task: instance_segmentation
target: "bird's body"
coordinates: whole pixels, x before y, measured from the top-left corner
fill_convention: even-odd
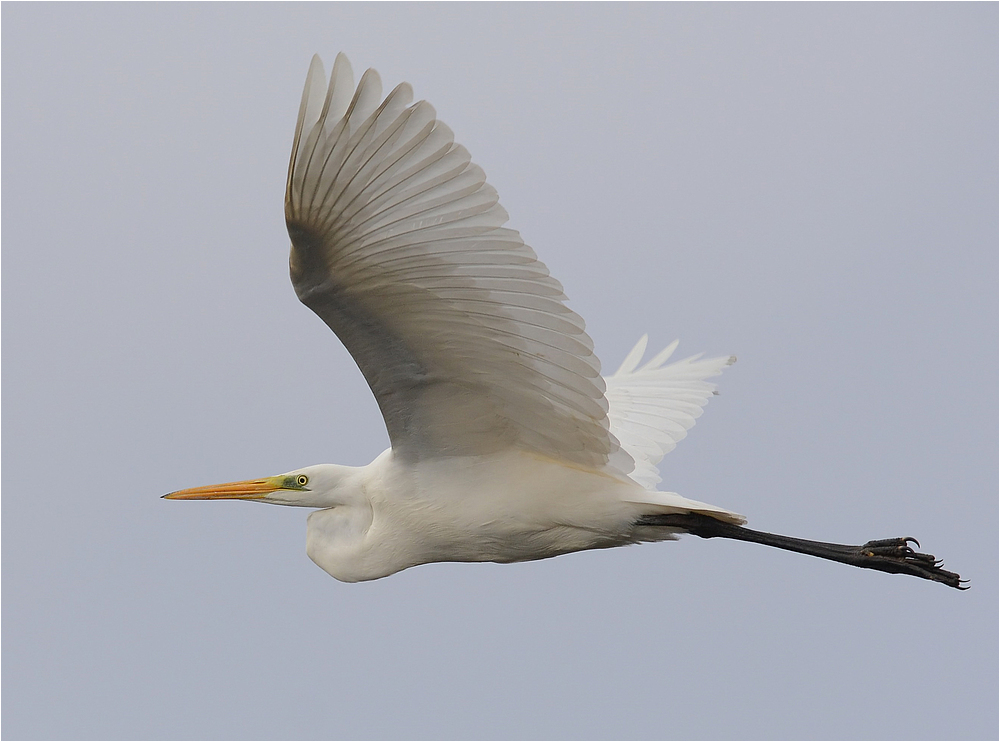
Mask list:
[[[693,425],[716,388],[709,380],[736,359],[688,357],[668,364],[677,341],[641,366],[647,337],[643,336],[615,373],[604,378],[582,319],[567,307],[561,286],[516,232],[503,226],[508,219],[485,175],[424,100],[411,105],[412,89],[404,82],[382,99],[378,73],[366,71],[355,90],[350,64],[339,54],[328,83],[318,57],[313,59],[302,99],[286,185],[285,214],[291,242],[290,273],[297,296],[337,334],[359,365],[379,404],[392,446],[365,468],[320,464],[278,476],[172,492],[169,499],[238,499],[317,508],[308,518],[307,553],[330,575],[347,582],[376,579],[428,562],[511,562],[541,559],[581,550],[672,539],[681,532],[754,541],[884,571],[903,572],[959,586],[959,578],[897,539],[844,548],[742,529],[742,515],[658,489],[657,465]]]
[[[312,560],[339,580],[350,582],[377,579],[415,565],[433,562],[513,562],[542,559],[576,551],[673,538],[674,529],[636,526],[643,514],[707,512],[737,523],[743,520],[735,514],[670,493],[652,491],[602,472],[514,449],[497,454],[429,459],[415,463],[397,461],[390,448],[368,466],[355,468],[320,466],[297,470],[317,483],[322,479],[331,498],[302,504],[323,508],[308,516],[307,552]]]

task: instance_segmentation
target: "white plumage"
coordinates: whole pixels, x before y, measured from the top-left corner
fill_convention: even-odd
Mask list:
[[[404,82],[382,99],[379,74],[368,69],[355,90],[348,58],[340,54],[327,82],[318,56],[310,65],[296,129],[286,191],[286,218],[292,242],[290,273],[298,296],[334,330],[353,355],[378,400],[393,446],[367,467],[314,466],[266,479],[172,493],[170,499],[238,498],[321,508],[309,518],[307,553],[339,580],[375,579],[416,564],[433,561],[513,561],[542,558],[577,550],[672,538],[677,529],[637,525],[643,514],[698,511],[738,523],[741,516],[656,489],[658,460],[686,434],[715,388],[706,381],[734,359],[686,360],[663,366],[676,344],[638,369],[647,340],[644,336],[616,374],[605,380],[582,319],[566,306],[562,288],[516,232],[503,226],[508,218],[486,176],[425,101],[412,104],[412,89]],[[308,484],[288,488],[303,476]]]
[[[439,561],[517,561],[543,558],[579,550],[670,539],[679,531],[760,541],[759,534],[737,526],[745,520],[733,512],[654,489],[660,479],[656,466],[694,424],[715,388],[708,380],[736,359],[692,357],[666,365],[677,342],[640,367],[646,344],[644,335],[615,374],[604,380],[582,319],[566,306],[562,288],[515,231],[504,227],[508,217],[482,171],[426,102],[413,103],[410,85],[400,84],[382,100],[379,76],[369,69],[354,90],[350,65],[341,53],[327,83],[320,60],[312,59],[296,128],[286,191],[286,221],[291,239],[290,272],[296,294],[338,335],[358,364],[378,401],[392,446],[366,467],[318,465],[263,479],[185,490],[167,495],[172,499],[242,499],[318,508],[308,519],[307,553],[332,576],[347,581],[376,579],[418,564]],[[802,551],[799,540],[773,544]]]
[[[704,380],[719,374],[727,366],[735,362],[734,356],[701,360],[697,355],[664,366],[679,344],[676,340],[638,369],[646,348],[648,337],[643,335],[615,373],[606,379],[606,396],[609,406],[609,430],[634,462],[633,470],[622,472],[643,486],[652,490],[661,480],[656,466],[664,455],[674,449],[703,412],[702,408],[715,392],[715,385]]]

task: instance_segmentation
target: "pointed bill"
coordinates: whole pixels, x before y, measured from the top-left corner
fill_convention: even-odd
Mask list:
[[[261,498],[283,487],[279,477],[272,477],[260,479],[239,481],[181,490],[164,495],[162,499],[187,500],[241,499],[248,500]]]

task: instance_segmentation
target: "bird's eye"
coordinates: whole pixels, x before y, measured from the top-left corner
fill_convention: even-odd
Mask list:
[[[307,475],[298,475],[295,480],[297,485],[301,487],[306,485],[309,481]]]

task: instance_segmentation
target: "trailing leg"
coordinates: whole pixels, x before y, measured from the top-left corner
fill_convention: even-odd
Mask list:
[[[636,526],[658,526],[678,528],[702,538],[718,537],[757,543],[868,569],[872,569],[890,573],[906,574],[942,583],[957,589],[968,589],[958,574],[943,569],[941,561],[931,555],[915,552],[909,543],[920,546],[916,539],[909,537],[870,541],[860,546],[843,545],[808,540],[757,531],[718,520],[702,514],[688,513],[684,514],[657,514],[643,516],[636,522]]]

